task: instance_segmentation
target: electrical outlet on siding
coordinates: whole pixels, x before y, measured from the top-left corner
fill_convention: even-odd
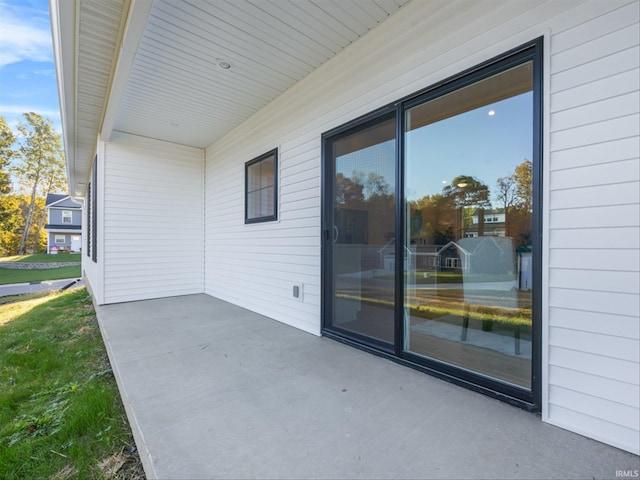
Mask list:
[[[302,302],[303,300],[303,286],[305,286],[301,283],[296,283],[298,284],[293,284],[292,289],[292,296],[294,299]]]

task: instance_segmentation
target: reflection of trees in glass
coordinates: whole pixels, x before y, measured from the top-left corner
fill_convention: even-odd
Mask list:
[[[348,177],[346,177],[341,173],[336,173],[335,186],[336,204],[343,205],[348,205],[352,206],[361,205],[362,201],[364,201],[363,189],[363,185],[355,181]]]
[[[393,188],[385,179],[385,177],[375,172],[370,172],[366,175],[362,172],[353,171],[351,177],[346,176],[342,173],[336,173],[335,186],[336,203],[340,204],[359,205],[373,197],[382,197],[392,195]]]
[[[446,197],[437,193],[436,195],[427,195],[417,200],[410,202],[410,233],[412,238],[418,237],[425,239],[428,243],[438,245],[443,245],[454,239],[456,222],[457,218],[455,208],[455,204],[452,197]]]
[[[394,188],[386,181],[385,177],[375,172],[370,172],[366,175],[362,172],[353,171],[350,178],[341,173],[336,173],[335,184],[336,210],[356,212],[368,220],[357,228],[366,228],[368,241],[363,243],[383,244],[394,237],[395,219],[395,201]],[[351,228],[343,226],[345,231]]]
[[[532,163],[530,160],[526,160],[516,167],[513,174],[503,177],[497,179],[497,189],[495,198],[504,209],[505,215],[505,235],[516,238],[519,244],[525,245],[530,243],[531,229],[532,201],[532,178],[533,174]]]
[[[517,166],[514,173],[514,177],[516,182],[516,198],[517,200],[516,205],[521,209],[529,213],[532,213],[532,186],[533,166],[531,161],[525,160],[523,163]]]
[[[491,192],[489,187],[475,177],[467,175],[458,175],[444,188],[441,195],[428,195],[418,200],[410,202],[409,230],[412,238],[422,237],[429,243],[438,245],[462,238],[472,224],[472,215],[475,211],[478,216],[478,235],[483,236],[484,209],[491,209]],[[527,160],[515,167],[513,174],[497,179],[494,198],[505,214],[505,235],[515,238],[518,244],[530,244],[532,201],[532,162]]]
[[[443,196],[453,198],[457,207],[465,207],[472,206],[480,208],[486,208],[490,206],[489,193],[489,188],[475,177],[464,175],[459,175],[453,179],[451,183],[443,188]]]
[[[364,190],[367,198],[374,196],[387,196],[391,192],[392,188],[385,180],[384,176],[374,172],[370,172],[367,177],[366,181],[364,183]]]
[[[475,177],[466,175],[459,175],[453,179],[451,183],[443,188],[443,196],[452,198],[458,210],[458,224],[456,238],[463,238],[468,230],[472,223],[471,211],[469,207],[477,208],[479,215],[479,234],[482,234],[483,217],[482,212],[491,206],[489,198],[489,188],[483,183]]]

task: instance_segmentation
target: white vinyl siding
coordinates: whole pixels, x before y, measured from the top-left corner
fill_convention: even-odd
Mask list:
[[[594,13],[577,24],[552,33],[549,53],[551,68],[550,84],[549,226],[549,269],[548,372],[549,376],[548,409],[542,413],[548,421],[639,454],[640,398],[639,376],[640,256],[638,232],[640,224],[639,110],[640,10],[637,1],[626,4],[612,2],[604,14]]]
[[[234,154],[235,162],[223,154],[220,162],[216,162],[209,153],[207,165],[206,214],[207,221],[206,240],[206,277],[205,292],[215,296],[313,333],[319,334],[320,284],[319,278],[320,260],[320,231],[317,225],[320,212],[320,182],[319,159],[308,161],[292,153],[284,144],[279,148],[279,191],[278,195],[279,217],[275,222],[244,225],[244,163],[260,153]],[[293,297],[293,285],[303,284],[304,303]]]
[[[105,145],[105,176],[106,182],[104,208],[104,304],[203,292],[203,150],[122,134],[114,134],[113,140]]]
[[[206,150],[206,217],[205,292],[318,335],[321,321],[320,263],[321,255],[321,134],[333,128],[543,35],[545,39],[543,219],[544,228],[542,310],[543,360],[543,420],[638,453],[639,372],[638,212],[638,1],[606,1],[520,2],[410,2],[398,13],[297,84]],[[248,226],[243,223],[243,163],[274,147],[280,148],[279,219],[275,223]],[[292,285],[304,283],[304,301],[292,297]]]

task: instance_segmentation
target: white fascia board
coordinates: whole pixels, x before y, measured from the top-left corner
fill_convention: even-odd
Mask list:
[[[104,116],[100,133],[101,140],[110,141],[116,120],[117,112],[125,90],[139,44],[145,29],[152,6],[154,0],[132,0],[123,30],[121,43],[112,75],[112,79],[104,110]]]
[[[73,0],[49,0],[50,16],[54,58],[56,72],[63,138],[65,154],[68,185],[70,193],[74,191],[75,177],[76,118],[77,52],[77,40],[78,2]]]

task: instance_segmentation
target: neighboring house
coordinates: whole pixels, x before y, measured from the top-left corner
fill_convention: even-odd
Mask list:
[[[48,194],[45,201],[45,206],[47,214],[47,222],[44,227],[47,232],[47,253],[57,253],[61,251],[76,252],[80,252],[82,248],[81,238],[82,228],[82,207],[81,203],[74,201],[69,195],[59,194]]]
[[[97,305],[200,293],[211,295],[316,335],[330,336],[539,413],[543,421],[640,454],[640,339],[639,4],[638,0],[496,1],[340,1],[182,2],[174,0],[51,1],[52,20],[70,193],[84,199],[83,272]],[[464,208],[473,205],[473,192],[463,195],[467,180],[477,178],[490,189],[526,157],[533,164],[531,230],[516,238],[510,253],[526,261],[527,280],[519,280],[517,298],[529,302],[531,355],[504,356],[503,362],[523,367],[524,376],[513,381],[481,370],[483,361],[463,365],[455,355],[469,345],[441,351],[447,358],[411,342],[421,329],[402,327],[411,320],[401,294],[432,295],[439,285],[413,291],[407,281],[416,264],[400,260],[412,246],[408,233],[410,202],[422,202],[426,213],[445,190]],[[398,239],[394,263],[382,265],[390,235]],[[387,337],[365,330],[368,324],[385,317]],[[446,236],[460,245],[462,214]],[[382,280],[364,273],[373,267],[395,270]],[[416,231],[427,228],[430,218],[416,218]],[[487,254],[505,251],[485,244]],[[382,300],[394,308],[377,308]]]
[[[501,236],[505,236],[505,223],[506,216],[503,209],[494,209],[485,211],[481,216],[476,209],[471,216],[472,220],[472,224],[466,233],[466,236],[471,237],[476,237],[479,233],[479,222],[481,218],[483,222],[483,235]]]

